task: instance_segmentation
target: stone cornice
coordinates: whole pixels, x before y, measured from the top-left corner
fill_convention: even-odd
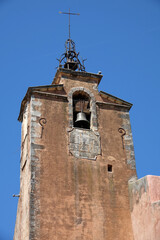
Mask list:
[[[33,87],[29,87],[25,96],[22,101],[20,109],[20,112],[18,117],[18,121],[22,122],[23,118],[23,114],[26,103],[30,100],[30,97],[34,94],[36,94],[48,96],[56,98],[59,98],[67,100],[67,96],[61,94],[62,91],[64,90],[63,88],[63,84],[56,84],[52,85],[39,86]],[[56,92],[55,94],[53,93],[55,90]],[[58,91],[61,93],[57,93]]]
[[[79,80],[89,82],[97,82],[95,83],[99,84],[103,76],[104,75],[92,73],[86,72],[75,71],[62,68],[58,68],[58,69],[53,80],[52,84],[58,84],[61,78],[64,77],[75,80]]]

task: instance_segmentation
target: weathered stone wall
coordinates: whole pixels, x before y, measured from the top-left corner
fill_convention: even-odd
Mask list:
[[[21,149],[20,170],[20,194],[17,211],[16,225],[15,227],[14,240],[28,240],[29,238],[29,222],[30,216],[29,218],[30,211],[29,207],[30,197],[31,176],[30,165],[30,136],[30,106],[28,102],[26,105],[25,111],[23,115],[22,129],[21,132]]]
[[[32,208],[36,209],[31,230],[33,230],[34,236],[32,234],[31,239],[64,239],[71,234],[73,230],[71,229],[73,216],[74,216],[72,199],[74,198],[69,189],[74,187],[70,174],[72,170],[68,165],[70,165],[68,159],[69,151],[68,146],[67,123],[68,125],[67,117],[68,119],[67,110],[68,104],[67,100],[58,100],[50,97],[48,98],[38,98],[34,100],[41,104],[41,114],[40,118],[46,118],[46,123],[43,130],[43,135],[40,136],[34,139],[34,158],[38,160],[35,163],[35,172],[36,170],[35,178],[36,190],[34,196],[32,194],[33,200],[33,204]],[[39,128],[39,121],[33,125],[36,133]]]
[[[97,155],[101,154],[100,138],[99,134],[89,130],[79,129],[75,129],[75,128],[70,131],[69,132],[69,150],[72,155],[77,158],[81,158],[88,159],[96,160],[97,156]]]
[[[127,160],[127,151],[133,151],[133,149],[127,149],[129,142],[122,143],[122,137],[118,130],[121,126],[126,128],[126,136],[131,137],[129,119],[127,123],[125,118],[119,114],[128,115],[123,109],[108,109],[97,106],[98,126],[101,142],[101,151],[97,153],[97,160],[85,159],[75,156],[70,152],[69,139],[70,130],[68,132],[69,122],[69,106],[67,101],[49,98],[37,97],[33,100],[40,106],[40,118],[46,118],[46,123],[43,130],[43,137],[34,138],[34,155],[36,167],[35,179],[36,187],[35,194],[32,196],[34,200],[33,209],[36,209],[31,229],[34,233],[31,239],[54,239],[64,239],[79,240],[85,239],[94,240],[101,239],[128,240],[133,239],[128,194],[128,180],[136,174],[135,169]],[[74,87],[80,87],[82,83],[67,79],[67,86],[64,87],[67,94]],[[101,100],[93,83],[84,86],[93,92],[95,99]],[[34,131],[40,134],[40,127],[38,121],[34,123]],[[112,172],[108,172],[108,164],[112,165],[113,169]]]
[[[160,238],[160,177],[158,176],[144,176],[146,177],[140,179],[135,182],[129,184],[130,200],[131,213],[133,229],[134,236],[134,240],[159,240]]]
[[[29,238],[15,238],[15,240],[22,240],[26,239],[33,240],[62,240],[114,240],[133,240],[133,236],[129,204],[128,187],[128,181],[136,177],[133,145],[128,110],[123,107],[103,105],[103,100],[97,90],[97,84],[93,81],[84,81],[80,78],[76,79],[62,76],[60,83],[64,85],[66,96],[61,97],[57,97],[53,95],[36,93],[32,94],[30,102],[30,163],[26,163],[24,169],[30,166],[31,173],[27,172],[30,177],[29,199],[27,196],[28,205],[22,206],[29,209]],[[80,89],[82,87],[93,95],[94,103],[93,114],[98,117],[95,123],[95,117],[93,123],[91,130],[82,130],[74,129],[70,122],[70,98],[69,93],[76,89]],[[88,144],[88,148],[90,152],[85,158],[81,154],[84,149],[86,155],[86,145],[83,149],[83,141],[92,142],[94,149]],[[77,141],[77,134],[80,130],[83,136],[79,141],[78,155],[74,148],[74,141]],[[97,103],[102,101],[102,105]]]
[[[100,160],[101,166],[101,183],[103,187],[103,204],[104,208],[103,210],[106,214],[107,233],[105,237],[108,239],[133,239],[133,236],[131,223],[131,219],[129,207],[128,188],[127,190],[128,181],[136,176],[135,166],[134,169],[128,162],[128,155],[131,156],[127,150],[128,143],[124,138],[124,136],[122,140],[122,133],[118,130],[125,127],[126,131],[125,137],[130,136],[130,122],[126,123],[125,118],[121,117],[128,114],[124,109],[120,109],[104,107],[102,106],[98,111],[99,135],[100,133],[101,138],[102,156]],[[107,172],[107,168],[108,164],[113,166],[113,173]]]

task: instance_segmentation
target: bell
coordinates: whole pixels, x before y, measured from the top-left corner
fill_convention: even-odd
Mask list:
[[[77,114],[77,118],[75,122],[75,126],[81,128],[89,128],[89,122],[86,117],[86,114],[84,112],[80,112],[78,113]]]

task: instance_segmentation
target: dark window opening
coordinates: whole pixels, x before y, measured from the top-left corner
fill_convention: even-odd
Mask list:
[[[91,116],[90,109],[90,101],[88,95],[84,94],[86,93],[81,92],[73,95],[73,123],[74,127],[88,129],[90,129],[90,120]]]
[[[112,165],[108,165],[108,172],[112,172]]]

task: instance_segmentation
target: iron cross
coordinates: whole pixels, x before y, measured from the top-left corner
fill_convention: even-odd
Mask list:
[[[70,15],[81,15],[78,13],[72,13],[71,14],[70,9],[69,7],[69,12],[61,12],[61,11],[58,13],[63,14],[68,14],[69,16],[69,40],[70,38]]]

